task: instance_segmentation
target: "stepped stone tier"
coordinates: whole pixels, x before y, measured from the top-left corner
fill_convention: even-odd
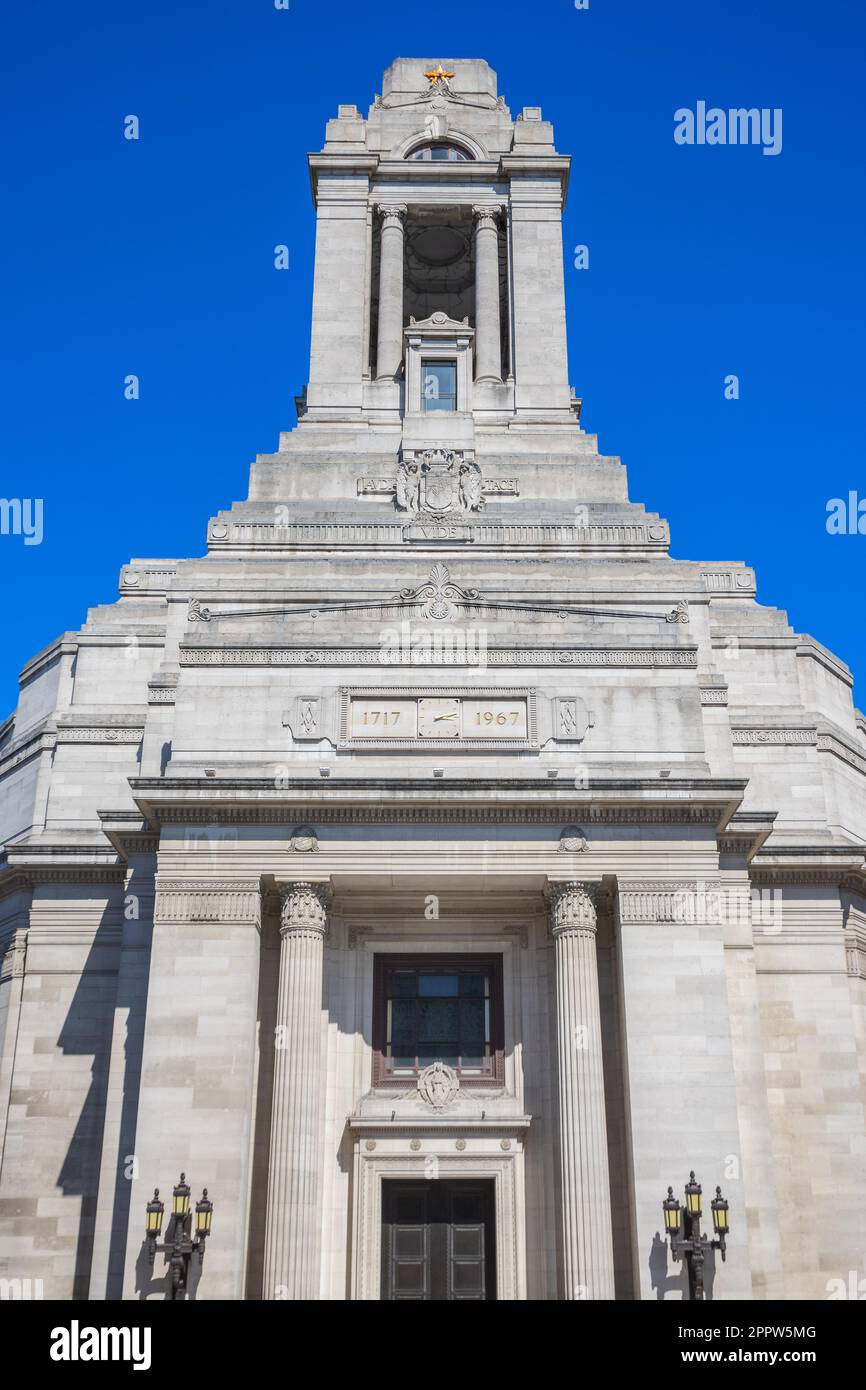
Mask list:
[[[215,1202],[205,1259],[190,1265],[190,1294],[201,1299],[682,1299],[688,1283],[664,1241],[660,1201],[695,1169],[709,1198],[719,1183],[731,1207],[727,1260],[705,1267],[713,1298],[820,1298],[866,1271],[866,730],[845,664],[756,598],[755,570],[736,560],[677,561],[666,521],[629,498],[625,468],[584,431],[567,372],[562,227],[570,164],[538,106],[513,116],[482,59],[397,59],[367,114],[342,104],[309,162],[317,229],[310,368],[295,427],[252,464],[248,498],[208,521],[206,555],[125,564],[117,603],[99,606],[26,665],[16,711],[0,728],[0,1279],[39,1282],[45,1298],[166,1298],[165,1254],[149,1267],[143,1233],[146,1200],[186,1175]]]

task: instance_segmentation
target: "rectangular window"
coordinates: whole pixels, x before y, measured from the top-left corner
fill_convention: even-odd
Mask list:
[[[421,1070],[439,1060],[456,1070],[463,1084],[475,1082],[503,1083],[503,1059],[501,959],[497,957],[406,957],[376,956],[374,992],[374,1084],[400,1083],[413,1084]]]
[[[438,411],[456,412],[457,408],[457,363],[448,361],[422,361],[422,408],[425,412]]]

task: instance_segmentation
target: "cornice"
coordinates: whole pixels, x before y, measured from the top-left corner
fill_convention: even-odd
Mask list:
[[[276,789],[272,778],[225,778],[216,784],[213,779],[194,778],[130,779],[131,790],[144,818],[155,828],[167,823],[327,824],[518,824],[709,825],[725,830],[742,799],[747,783],[740,779],[682,778],[662,782],[646,779],[592,778],[577,798],[572,788],[558,786],[546,778],[487,778],[484,782],[460,777],[444,783],[431,777],[400,780],[386,777],[323,779],[298,778],[289,789]]]
[[[46,719],[34,728],[21,735],[20,738],[8,744],[0,753],[0,777],[18,766],[43,752],[52,750],[56,745],[57,737],[50,719]]]
[[[794,886],[828,886],[840,888],[858,883],[866,887],[866,844],[860,845],[779,846],[767,845],[750,862],[750,879],[756,887],[770,887],[788,884]]]
[[[79,643],[77,634],[69,632],[63,634],[28,661],[21,670],[19,677],[19,683],[23,685],[60,657],[64,655],[74,655],[78,650]]]
[[[58,841],[23,841],[6,845],[6,859],[9,870],[25,875],[29,883],[33,885],[46,882],[110,884],[123,883],[127,870],[125,863],[121,862],[113,848],[100,843],[64,842]]]

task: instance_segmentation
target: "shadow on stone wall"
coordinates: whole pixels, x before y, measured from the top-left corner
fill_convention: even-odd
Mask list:
[[[648,1259],[651,1285],[655,1292],[658,1301],[663,1301],[668,1294],[676,1294],[683,1301],[689,1301],[689,1289],[688,1272],[685,1260],[675,1264],[670,1258],[667,1242],[657,1230],[654,1236]],[[712,1301],[715,1276],[715,1252],[710,1248],[707,1252],[704,1265],[704,1296],[706,1301]]]

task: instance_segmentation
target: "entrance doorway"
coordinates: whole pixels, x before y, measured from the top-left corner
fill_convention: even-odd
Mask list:
[[[381,1300],[386,1301],[487,1301],[496,1299],[494,1180],[383,1181]]]

